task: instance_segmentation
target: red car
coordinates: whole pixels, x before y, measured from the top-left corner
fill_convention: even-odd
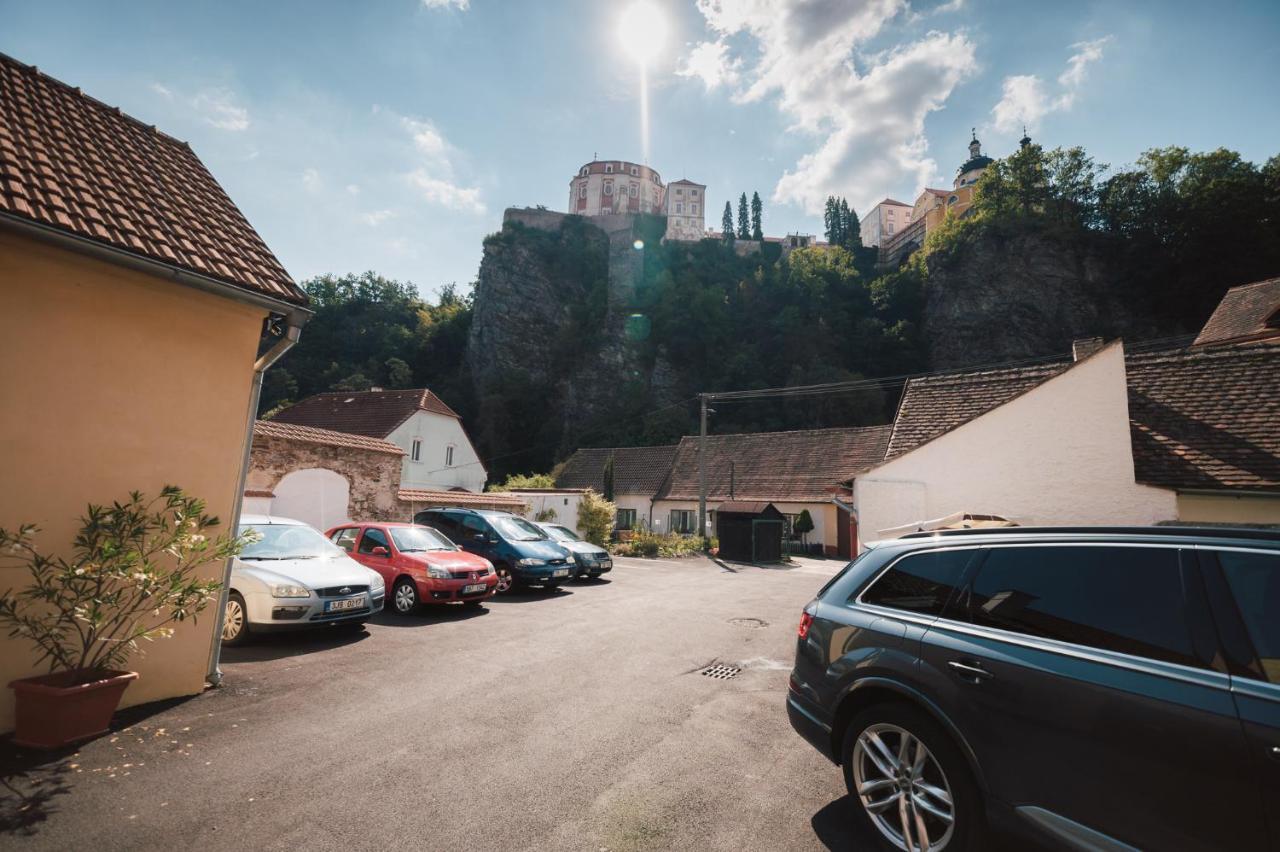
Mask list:
[[[433,604],[459,602],[467,606],[476,606],[495,594],[498,578],[491,563],[482,557],[461,550],[445,536],[433,528],[406,523],[367,523],[342,524],[329,530],[325,535],[361,564],[379,573],[386,584],[388,608],[399,614],[409,614],[421,603]]]

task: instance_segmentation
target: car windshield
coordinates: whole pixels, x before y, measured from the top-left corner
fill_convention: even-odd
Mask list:
[[[559,541],[570,542],[581,541],[582,539],[570,530],[564,527],[557,525],[547,525],[543,527],[553,540]]]
[[[458,549],[447,537],[432,528],[420,526],[411,527],[390,527],[389,531],[397,549],[401,552],[452,551]]]
[[[280,560],[326,558],[344,554],[343,550],[332,543],[317,531],[308,526],[297,524],[249,524],[240,526],[240,532],[252,531],[260,536],[260,540],[246,547],[238,557],[242,560]]]
[[[529,522],[517,517],[507,517],[497,516],[488,519],[497,532],[504,538],[511,541],[536,541],[549,539],[547,534]]]

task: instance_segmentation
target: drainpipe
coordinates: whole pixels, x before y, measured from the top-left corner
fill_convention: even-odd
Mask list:
[[[244,492],[250,463],[253,434],[265,371],[277,362],[300,339],[301,325],[307,317],[289,316],[285,334],[254,362],[254,373],[247,413],[244,445],[234,502],[230,529],[234,534],[238,529],[243,503]],[[222,581],[222,587],[215,613],[215,629],[208,662],[207,683],[216,687],[220,685],[222,678],[220,668],[221,632],[234,560],[233,556],[226,561]]]

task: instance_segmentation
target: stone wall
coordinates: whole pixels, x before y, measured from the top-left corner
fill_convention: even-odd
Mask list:
[[[343,446],[333,446],[276,437],[254,437],[246,490],[271,491],[284,476],[294,471],[317,468],[334,471],[347,479],[350,487],[348,514],[353,520],[403,520],[406,509],[396,498],[400,485],[401,455]]]

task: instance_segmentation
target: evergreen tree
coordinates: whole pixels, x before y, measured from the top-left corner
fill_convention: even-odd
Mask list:
[[[744,191],[740,196],[738,207],[738,222],[737,237],[742,240],[750,240],[751,234],[749,222],[748,203],[746,195]]]
[[[734,241],[735,236],[731,203],[726,200],[722,220],[722,239],[726,245],[732,245]]]
[[[839,245],[843,243],[843,222],[841,215],[839,201],[833,196],[829,196],[825,203],[824,220],[825,232],[828,244]]]
[[[849,206],[846,199],[842,198],[840,202],[840,213],[842,236],[841,245],[851,251],[862,247],[860,232],[860,222],[856,213]]]
[[[751,239],[761,243],[764,238],[762,228],[762,202],[759,196],[758,192],[753,192],[751,203],[751,220],[752,230]]]

